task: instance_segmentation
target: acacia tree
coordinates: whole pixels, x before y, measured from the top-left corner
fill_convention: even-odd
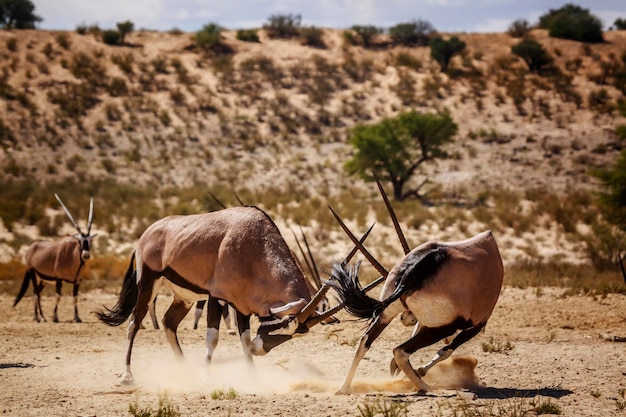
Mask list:
[[[31,0],[0,0],[0,27],[8,29],[34,29],[36,23],[42,21],[42,18],[34,14],[35,7]]]
[[[358,175],[366,181],[373,181],[372,171],[376,172],[380,180],[392,182],[393,187],[393,195],[396,200],[403,200],[411,196],[421,199],[420,191],[426,181],[414,187],[405,190],[405,186],[424,162],[448,156],[442,146],[452,140],[458,129],[448,113],[424,114],[413,111],[401,114],[393,118],[387,118],[376,124],[370,125],[358,125],[351,130],[350,143],[356,148],[356,152],[352,158],[346,162],[345,168],[350,175]]]

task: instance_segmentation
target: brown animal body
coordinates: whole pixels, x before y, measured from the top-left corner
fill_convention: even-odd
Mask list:
[[[435,364],[451,356],[455,349],[475,336],[484,328],[493,311],[501,290],[503,279],[503,264],[497,244],[490,230],[465,240],[454,242],[429,241],[410,250],[381,183],[377,180],[378,187],[385,202],[405,252],[405,256],[388,272],[365,248],[348,229],[338,215],[331,209],[340,225],[359,249],[386,279],[384,286],[378,300],[369,297],[358,281],[358,268],[351,268],[344,263],[334,265],[331,285],[337,290],[340,299],[348,312],[358,317],[370,320],[369,325],[361,338],[350,369],[337,394],[351,393],[351,384],[359,364],[372,344],[395,317],[400,315],[404,325],[417,325],[409,340],[394,349],[390,369],[393,376],[401,370],[419,391],[427,391],[430,387],[421,379]],[[415,370],[408,359],[415,351],[454,335],[452,341],[437,352],[429,363]]]
[[[418,323],[417,331],[409,340],[394,349],[391,371],[394,375],[401,369],[418,390],[426,391],[430,388],[421,378],[436,363],[449,357],[457,347],[474,337],[486,324],[498,300],[503,278],[503,267],[499,251],[492,233],[488,231],[459,242],[427,242],[410,251],[389,273],[379,299],[375,300],[365,296],[358,287],[355,269],[336,266],[333,275],[338,281],[337,288],[347,311],[359,317],[371,319],[369,326],[361,338],[351,367],[338,393],[350,393],[351,383],[359,363],[373,342],[397,315],[402,314],[403,322],[408,325]],[[453,335],[460,331],[449,344],[440,349],[431,362],[415,371],[409,361],[410,354]]]
[[[34,319],[41,322],[46,321],[41,307],[40,294],[47,282],[56,282],[56,299],[53,317],[53,322],[58,322],[57,310],[61,295],[62,282],[67,282],[73,284],[74,311],[74,322],[81,322],[78,312],[77,301],[79,288],[82,277],[81,273],[86,260],[90,259],[90,244],[93,237],[90,232],[93,216],[93,198],[90,203],[89,216],[86,233],[83,233],[76,223],[68,210],[57,195],[55,195],[78,232],[77,235],[65,237],[57,241],[34,241],[26,252],[25,259],[26,272],[19,292],[13,306],[16,306],[25,294],[31,282],[34,289]]]
[[[217,301],[222,299],[237,310],[238,327],[249,325],[250,314],[258,316],[261,322],[256,336],[249,347],[252,355],[262,355],[299,333],[307,333],[308,329],[330,315],[319,315],[313,310],[326,291],[326,287],[312,297],[307,287],[306,277],[274,223],[266,213],[255,207],[234,207],[210,213],[184,216],[170,216],[157,221],[146,230],[139,239],[134,255],[136,268],[131,260],[117,305],[113,308],[97,313],[99,319],[110,325],[119,325],[130,317],[125,371],[122,378],[123,383],[133,383],[130,362],[133,342],[137,331],[164,278],[174,293],[173,301],[163,318],[167,338],[173,350],[182,358],[182,353],[176,334],[177,327],[195,302],[204,299],[209,295],[216,305],[209,307],[208,312],[214,311],[219,324],[220,310]],[[215,338],[207,333],[207,360],[214,348]]]

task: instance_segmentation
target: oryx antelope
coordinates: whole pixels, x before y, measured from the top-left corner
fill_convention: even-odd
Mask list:
[[[419,391],[426,391],[430,388],[421,378],[438,362],[449,357],[455,349],[475,336],[483,329],[491,315],[499,296],[503,279],[503,266],[498,247],[490,230],[465,240],[456,242],[429,241],[410,251],[382,187],[378,184],[405,251],[405,256],[388,273],[355,238],[335,212],[333,213],[344,230],[369,261],[387,278],[378,300],[368,297],[360,286],[358,279],[358,267],[352,268],[343,264],[335,264],[331,278],[332,284],[348,312],[358,317],[369,320],[369,324],[361,338],[350,369],[337,394],[351,393],[351,384],[359,363],[373,343],[392,320],[400,314],[404,325],[417,324],[417,329],[409,340],[394,349],[390,369],[392,376],[401,370]],[[415,370],[409,360],[410,355],[420,349],[456,334],[454,338],[439,351],[428,364]]]
[[[250,314],[258,315],[260,322],[256,337],[251,341],[249,350],[252,355],[263,355],[296,335],[308,332],[311,327],[334,314],[337,308],[321,313],[316,312],[315,307],[329,288],[325,285],[312,297],[307,287],[307,279],[273,221],[266,213],[255,207],[233,207],[204,214],[166,217],[152,224],[141,236],[131,259],[117,304],[112,308],[96,313],[100,320],[110,325],[119,325],[130,317],[127,335],[128,344],[122,383],[131,384],[133,380],[130,365],[133,342],[140,325],[164,278],[174,293],[173,300],[163,319],[167,340],[178,357],[183,356],[176,334],[177,327],[195,302],[210,296],[217,306],[208,306],[209,314],[217,315],[218,326],[221,313],[217,300],[222,300],[236,307],[238,327],[249,329]],[[217,342],[217,332],[208,331],[206,340],[208,360],[211,356]]]
[[[74,312],[74,322],[81,322],[78,312],[77,303],[79,286],[82,278],[81,273],[86,260],[90,259],[90,249],[91,241],[94,236],[90,234],[93,217],[93,198],[90,199],[89,212],[86,231],[84,234],[58,195],[54,195],[78,233],[72,236],[68,236],[56,241],[34,241],[28,249],[25,256],[26,272],[20,289],[13,306],[15,307],[27,291],[30,282],[32,282],[34,290],[33,300],[34,304],[34,319],[41,322],[46,321],[41,306],[40,294],[47,282],[56,282],[56,300],[53,315],[53,321],[58,322],[57,310],[61,295],[61,290],[63,281],[73,284]]]

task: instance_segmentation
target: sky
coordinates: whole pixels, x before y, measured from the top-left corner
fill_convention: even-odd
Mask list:
[[[357,25],[373,25],[384,28],[419,19],[429,21],[438,32],[505,32],[512,21],[523,18],[532,24],[537,23],[539,17],[552,9],[559,9],[568,2],[587,9],[602,21],[607,30],[617,18],[626,19],[626,0],[581,0],[577,1],[531,0],[219,0],[32,0],[35,6],[35,13],[44,19],[37,27],[44,29],[75,30],[79,24],[97,24],[101,29],[116,28],[116,23],[129,20],[133,22],[135,30],[148,29],[163,31],[177,29],[187,32],[196,32],[209,23],[216,23],[227,29],[250,29],[262,27],[271,15],[298,14],[302,17],[302,26],[344,29]]]

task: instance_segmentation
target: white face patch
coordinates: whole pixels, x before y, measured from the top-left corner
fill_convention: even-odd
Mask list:
[[[296,330],[298,326],[298,321],[295,317],[287,316],[282,319],[275,320],[268,322],[264,322],[261,326],[277,325],[281,326],[273,330],[269,331],[267,334],[271,336],[282,335],[293,335]]]

